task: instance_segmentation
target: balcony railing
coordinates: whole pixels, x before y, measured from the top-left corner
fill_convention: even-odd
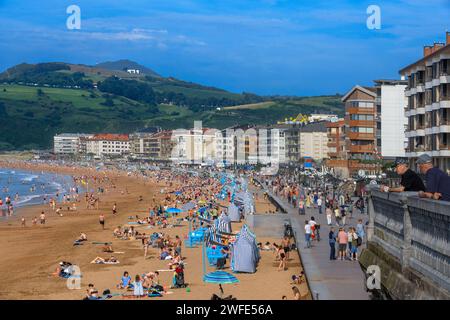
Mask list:
[[[351,145],[349,149],[349,151],[353,153],[353,152],[357,153],[370,152],[374,152],[374,145]]]
[[[365,133],[353,132],[349,132],[347,135],[350,140],[370,140],[375,139],[375,133]]]

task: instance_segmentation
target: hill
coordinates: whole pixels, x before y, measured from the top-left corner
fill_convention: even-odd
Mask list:
[[[106,62],[100,63],[95,65],[95,68],[110,70],[115,71],[125,71],[129,69],[139,70],[139,74],[141,74],[145,76],[158,77],[162,77],[154,71],[140,64],[130,60],[122,59],[123,60],[119,60],[110,62]]]
[[[343,107],[339,96],[309,97],[263,97],[248,93],[238,94],[215,88],[171,78],[142,75],[131,75],[123,71],[111,70],[94,66],[56,63],[22,64],[13,67],[0,74],[0,150],[17,150],[52,147],[52,135],[63,132],[101,132],[128,133],[147,126],[159,126],[169,129],[185,128],[192,127],[194,120],[202,120],[205,127],[212,127],[220,129],[239,124],[270,124],[301,113],[321,112],[343,114]]]

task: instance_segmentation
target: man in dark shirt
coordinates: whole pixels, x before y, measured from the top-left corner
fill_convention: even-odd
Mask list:
[[[433,199],[438,200],[450,201],[450,177],[440,169],[433,166],[432,159],[428,154],[424,154],[420,156],[416,162],[420,169],[421,173],[425,174],[426,184],[426,192],[420,192],[418,196],[425,198],[429,198]]]
[[[387,192],[392,192],[415,191],[425,191],[425,186],[421,178],[413,171],[408,167],[408,160],[403,158],[397,158],[395,164],[395,170],[397,174],[401,176],[400,186],[396,188],[391,188],[384,186],[381,187],[381,190]]]

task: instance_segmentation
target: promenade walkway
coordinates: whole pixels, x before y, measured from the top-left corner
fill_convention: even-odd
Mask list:
[[[294,232],[301,258],[303,267],[314,299],[323,300],[370,300],[369,293],[366,292],[364,286],[365,277],[357,261],[343,260],[329,260],[329,255],[330,249],[328,241],[328,235],[330,227],[327,224],[325,210],[320,215],[317,208],[307,208],[306,215],[299,215],[298,210],[281,197],[272,197],[286,210]],[[304,230],[305,220],[309,218],[314,215],[316,221],[321,225],[320,233],[321,237],[321,241],[313,241],[313,248],[306,248],[305,236]],[[347,216],[346,227],[352,226],[356,226],[358,219],[363,219],[364,224],[368,219],[367,215],[362,215],[355,209],[352,219]],[[273,196],[271,191],[264,189],[271,196]],[[336,231],[338,229],[334,223],[334,217],[333,222]]]

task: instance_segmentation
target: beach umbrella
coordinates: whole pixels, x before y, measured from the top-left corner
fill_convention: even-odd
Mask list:
[[[165,211],[168,213],[180,213],[184,211],[182,210],[180,210],[182,209],[171,207],[173,208],[169,208]]]
[[[207,274],[203,276],[203,281],[207,283],[224,284],[229,284],[238,283],[239,281],[235,276],[227,272],[223,271],[215,271]]]

